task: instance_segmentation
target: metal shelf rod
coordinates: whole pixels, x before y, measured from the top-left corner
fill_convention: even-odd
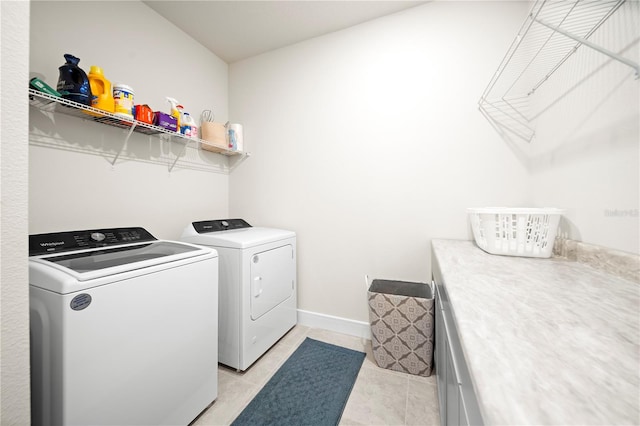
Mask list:
[[[637,80],[640,76],[640,69],[637,63],[626,58],[601,46],[595,44],[587,40],[570,33],[548,23],[538,18],[534,18],[534,21],[548,28],[591,48],[612,58],[629,66],[635,70],[635,76]]]
[[[191,142],[188,140],[184,140],[184,141],[179,142],[183,144],[182,149],[179,154],[176,155],[174,160],[172,164],[169,167],[168,171],[171,172],[173,169],[178,160],[184,153],[187,147],[187,145]],[[173,140],[170,141],[173,143]]]
[[[129,129],[126,137],[122,146],[116,155],[111,163],[112,166],[114,166],[116,162],[126,145],[127,145],[128,141],[136,126],[134,122]]]

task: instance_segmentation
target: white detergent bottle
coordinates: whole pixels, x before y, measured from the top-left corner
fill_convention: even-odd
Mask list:
[[[190,136],[194,139],[198,139],[198,125],[196,124],[196,120],[187,112],[185,112],[183,117],[186,125],[187,124],[191,129],[191,133],[186,136]]]
[[[182,117],[183,121],[183,126],[188,126],[188,129],[184,132],[185,136],[189,136],[189,137],[197,139],[198,137],[198,128],[195,120],[188,112],[184,112]]]

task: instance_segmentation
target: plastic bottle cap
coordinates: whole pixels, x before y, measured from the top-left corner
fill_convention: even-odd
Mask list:
[[[102,68],[98,66],[92,65],[90,68],[90,73],[93,74],[98,74],[102,75],[103,74],[103,70]]]
[[[132,94],[134,94],[134,90],[129,86],[125,84],[119,83],[117,83],[113,85],[113,90],[123,90],[128,92]]]

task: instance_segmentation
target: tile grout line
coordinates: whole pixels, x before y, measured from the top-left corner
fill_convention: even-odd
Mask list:
[[[410,388],[409,380],[409,376],[407,373],[406,378],[406,391],[405,406],[404,421],[404,425],[407,425],[409,406],[409,386]]]

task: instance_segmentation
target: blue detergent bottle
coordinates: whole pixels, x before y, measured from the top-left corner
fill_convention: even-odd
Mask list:
[[[57,91],[61,94],[62,98],[66,99],[90,106],[92,101],[92,95],[90,87],[90,83],[87,75],[78,65],[80,59],[70,54],[65,54],[66,63],[59,68],[59,77],[57,85]]]

